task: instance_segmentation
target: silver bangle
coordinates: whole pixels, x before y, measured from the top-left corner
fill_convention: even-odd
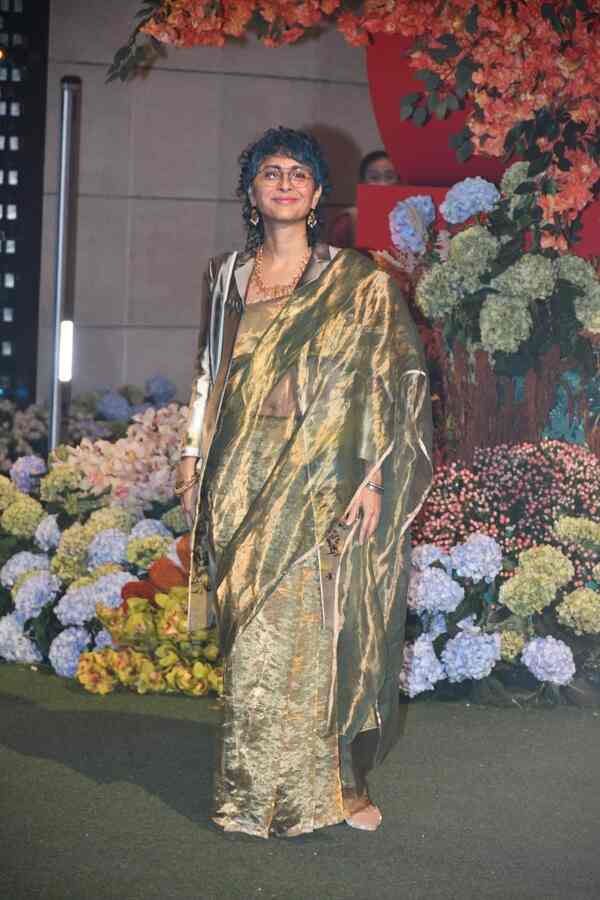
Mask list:
[[[384,493],[384,489],[382,485],[371,481],[366,481],[366,487],[371,490],[377,493],[382,494]]]

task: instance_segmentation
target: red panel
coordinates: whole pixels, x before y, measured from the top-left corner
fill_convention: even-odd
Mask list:
[[[404,184],[421,185],[450,185],[466,177],[479,175],[492,180],[499,180],[504,169],[501,160],[476,157],[463,164],[457,161],[454,150],[449,147],[449,137],[463,128],[467,111],[457,111],[441,121],[434,118],[424,127],[420,128],[409,122],[402,122],[399,118],[401,97],[411,92],[422,90],[423,84],[414,78],[414,69],[410,67],[406,52],[414,41],[395,35],[378,35],[367,50],[367,64],[371,99],[382,140]]]
[[[417,194],[430,195],[437,207],[443,200],[448,188],[437,186],[397,186],[357,185],[357,200],[358,216],[356,236],[356,246],[377,250],[391,249],[388,215],[398,201]]]

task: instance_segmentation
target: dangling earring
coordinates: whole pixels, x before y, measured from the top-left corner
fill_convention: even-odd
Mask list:
[[[252,207],[251,212],[249,219],[250,222],[253,227],[258,227],[260,220],[260,216],[258,211],[256,207]]]
[[[317,218],[314,209],[312,209],[308,215],[306,222],[308,227],[312,229],[317,225]]]

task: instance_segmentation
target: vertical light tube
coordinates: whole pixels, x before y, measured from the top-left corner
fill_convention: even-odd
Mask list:
[[[60,441],[63,406],[68,395],[60,384],[69,384],[71,365],[65,366],[66,357],[61,358],[61,337],[64,348],[73,337],[72,323],[73,319],[74,297],[73,290],[74,274],[76,208],[81,90],[81,78],[66,75],[61,81],[61,120],[58,177],[58,198],[55,267],[53,334],[53,349],[51,379],[48,449],[53,450]],[[62,327],[67,321],[71,324],[70,329]],[[68,380],[60,377],[69,373]],[[70,355],[72,360],[72,342]]]

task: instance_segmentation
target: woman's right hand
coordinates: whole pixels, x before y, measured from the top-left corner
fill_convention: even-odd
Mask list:
[[[187,489],[184,493],[180,495],[180,504],[186,520],[190,529],[193,526],[197,502],[197,493],[198,489],[196,483]],[[190,481],[195,476],[197,460],[196,457],[183,457],[179,464],[177,481],[183,483]]]

